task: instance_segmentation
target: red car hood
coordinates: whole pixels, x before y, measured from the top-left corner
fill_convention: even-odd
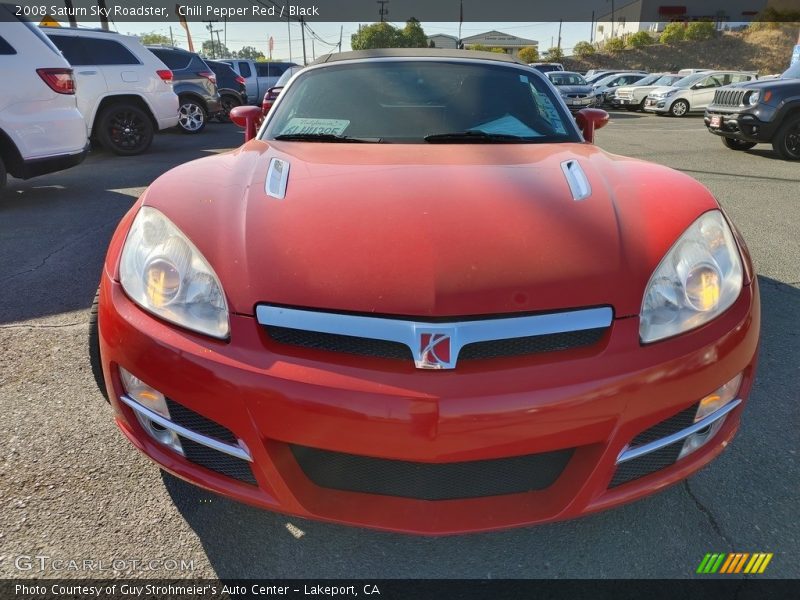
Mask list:
[[[148,189],[143,202],[161,210],[195,243],[219,276],[232,311],[252,315],[258,302],[334,310],[412,316],[457,316],[553,310],[611,304],[618,317],[638,314],[645,285],[661,258],[686,227],[703,212],[718,206],[709,192],[693,179],[664,167],[611,155],[589,144],[435,145],[302,143],[252,141],[235,151],[189,163],[166,173]],[[264,194],[269,159],[275,155],[291,163],[286,196],[280,200]],[[579,161],[593,190],[586,200],[574,200],[560,163],[573,158]]]

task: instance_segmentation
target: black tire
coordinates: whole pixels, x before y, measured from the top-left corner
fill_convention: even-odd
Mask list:
[[[95,124],[94,133],[103,147],[117,155],[130,156],[141,154],[148,149],[152,142],[154,134],[153,124],[148,114],[136,105],[127,103],[119,103],[105,108],[97,118]]]
[[[686,115],[689,111],[690,107],[688,101],[681,99],[677,99],[670,107],[669,112],[671,116],[676,117],[682,117]]]
[[[756,144],[756,143],[739,140],[734,138],[722,137],[723,144],[728,148],[732,150],[739,151],[744,151],[753,148]]]
[[[109,402],[102,366],[100,354],[100,344],[98,318],[99,288],[95,296],[91,307],[89,319],[88,350],[89,358],[93,377],[101,393],[106,401]]]
[[[205,107],[201,102],[191,97],[183,96],[179,98],[179,122],[178,126],[181,131],[188,134],[196,134],[201,132],[205,127],[208,120],[208,115]]]
[[[800,160],[800,114],[795,114],[787,119],[775,135],[772,143],[774,151],[780,156],[787,160]]]
[[[226,123],[230,122],[229,114],[232,109],[242,104],[241,100],[229,94],[224,94],[220,100],[220,110],[217,114],[217,117],[220,122]]]

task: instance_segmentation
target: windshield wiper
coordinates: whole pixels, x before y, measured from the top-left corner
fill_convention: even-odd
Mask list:
[[[281,134],[274,137],[275,140],[284,141],[307,141],[316,142],[339,143],[380,143],[383,138],[369,138],[353,137],[333,134],[313,133],[294,133],[290,134]]]
[[[511,134],[491,133],[479,130],[466,130],[468,131],[427,135],[423,138],[427,143],[523,143],[539,141],[543,138],[531,136],[519,136]]]

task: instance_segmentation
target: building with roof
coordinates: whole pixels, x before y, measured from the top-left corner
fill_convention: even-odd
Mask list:
[[[525,47],[533,47],[538,49],[538,41],[532,40],[493,30],[485,33],[470,36],[466,37],[461,40],[465,48],[469,48],[473,46],[484,46],[490,48],[502,48],[506,54],[513,56],[517,56],[520,50]],[[435,34],[428,36],[429,45],[432,41],[435,48],[453,49],[458,48],[458,38],[444,34]]]

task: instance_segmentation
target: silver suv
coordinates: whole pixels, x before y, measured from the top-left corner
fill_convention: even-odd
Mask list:
[[[715,90],[720,87],[734,83],[740,83],[754,80],[758,78],[757,74],[751,72],[731,71],[711,71],[696,73],[683,78],[671,86],[657,88],[651,91],[645,100],[644,111],[681,117],[691,112],[702,112],[713,101]]]

